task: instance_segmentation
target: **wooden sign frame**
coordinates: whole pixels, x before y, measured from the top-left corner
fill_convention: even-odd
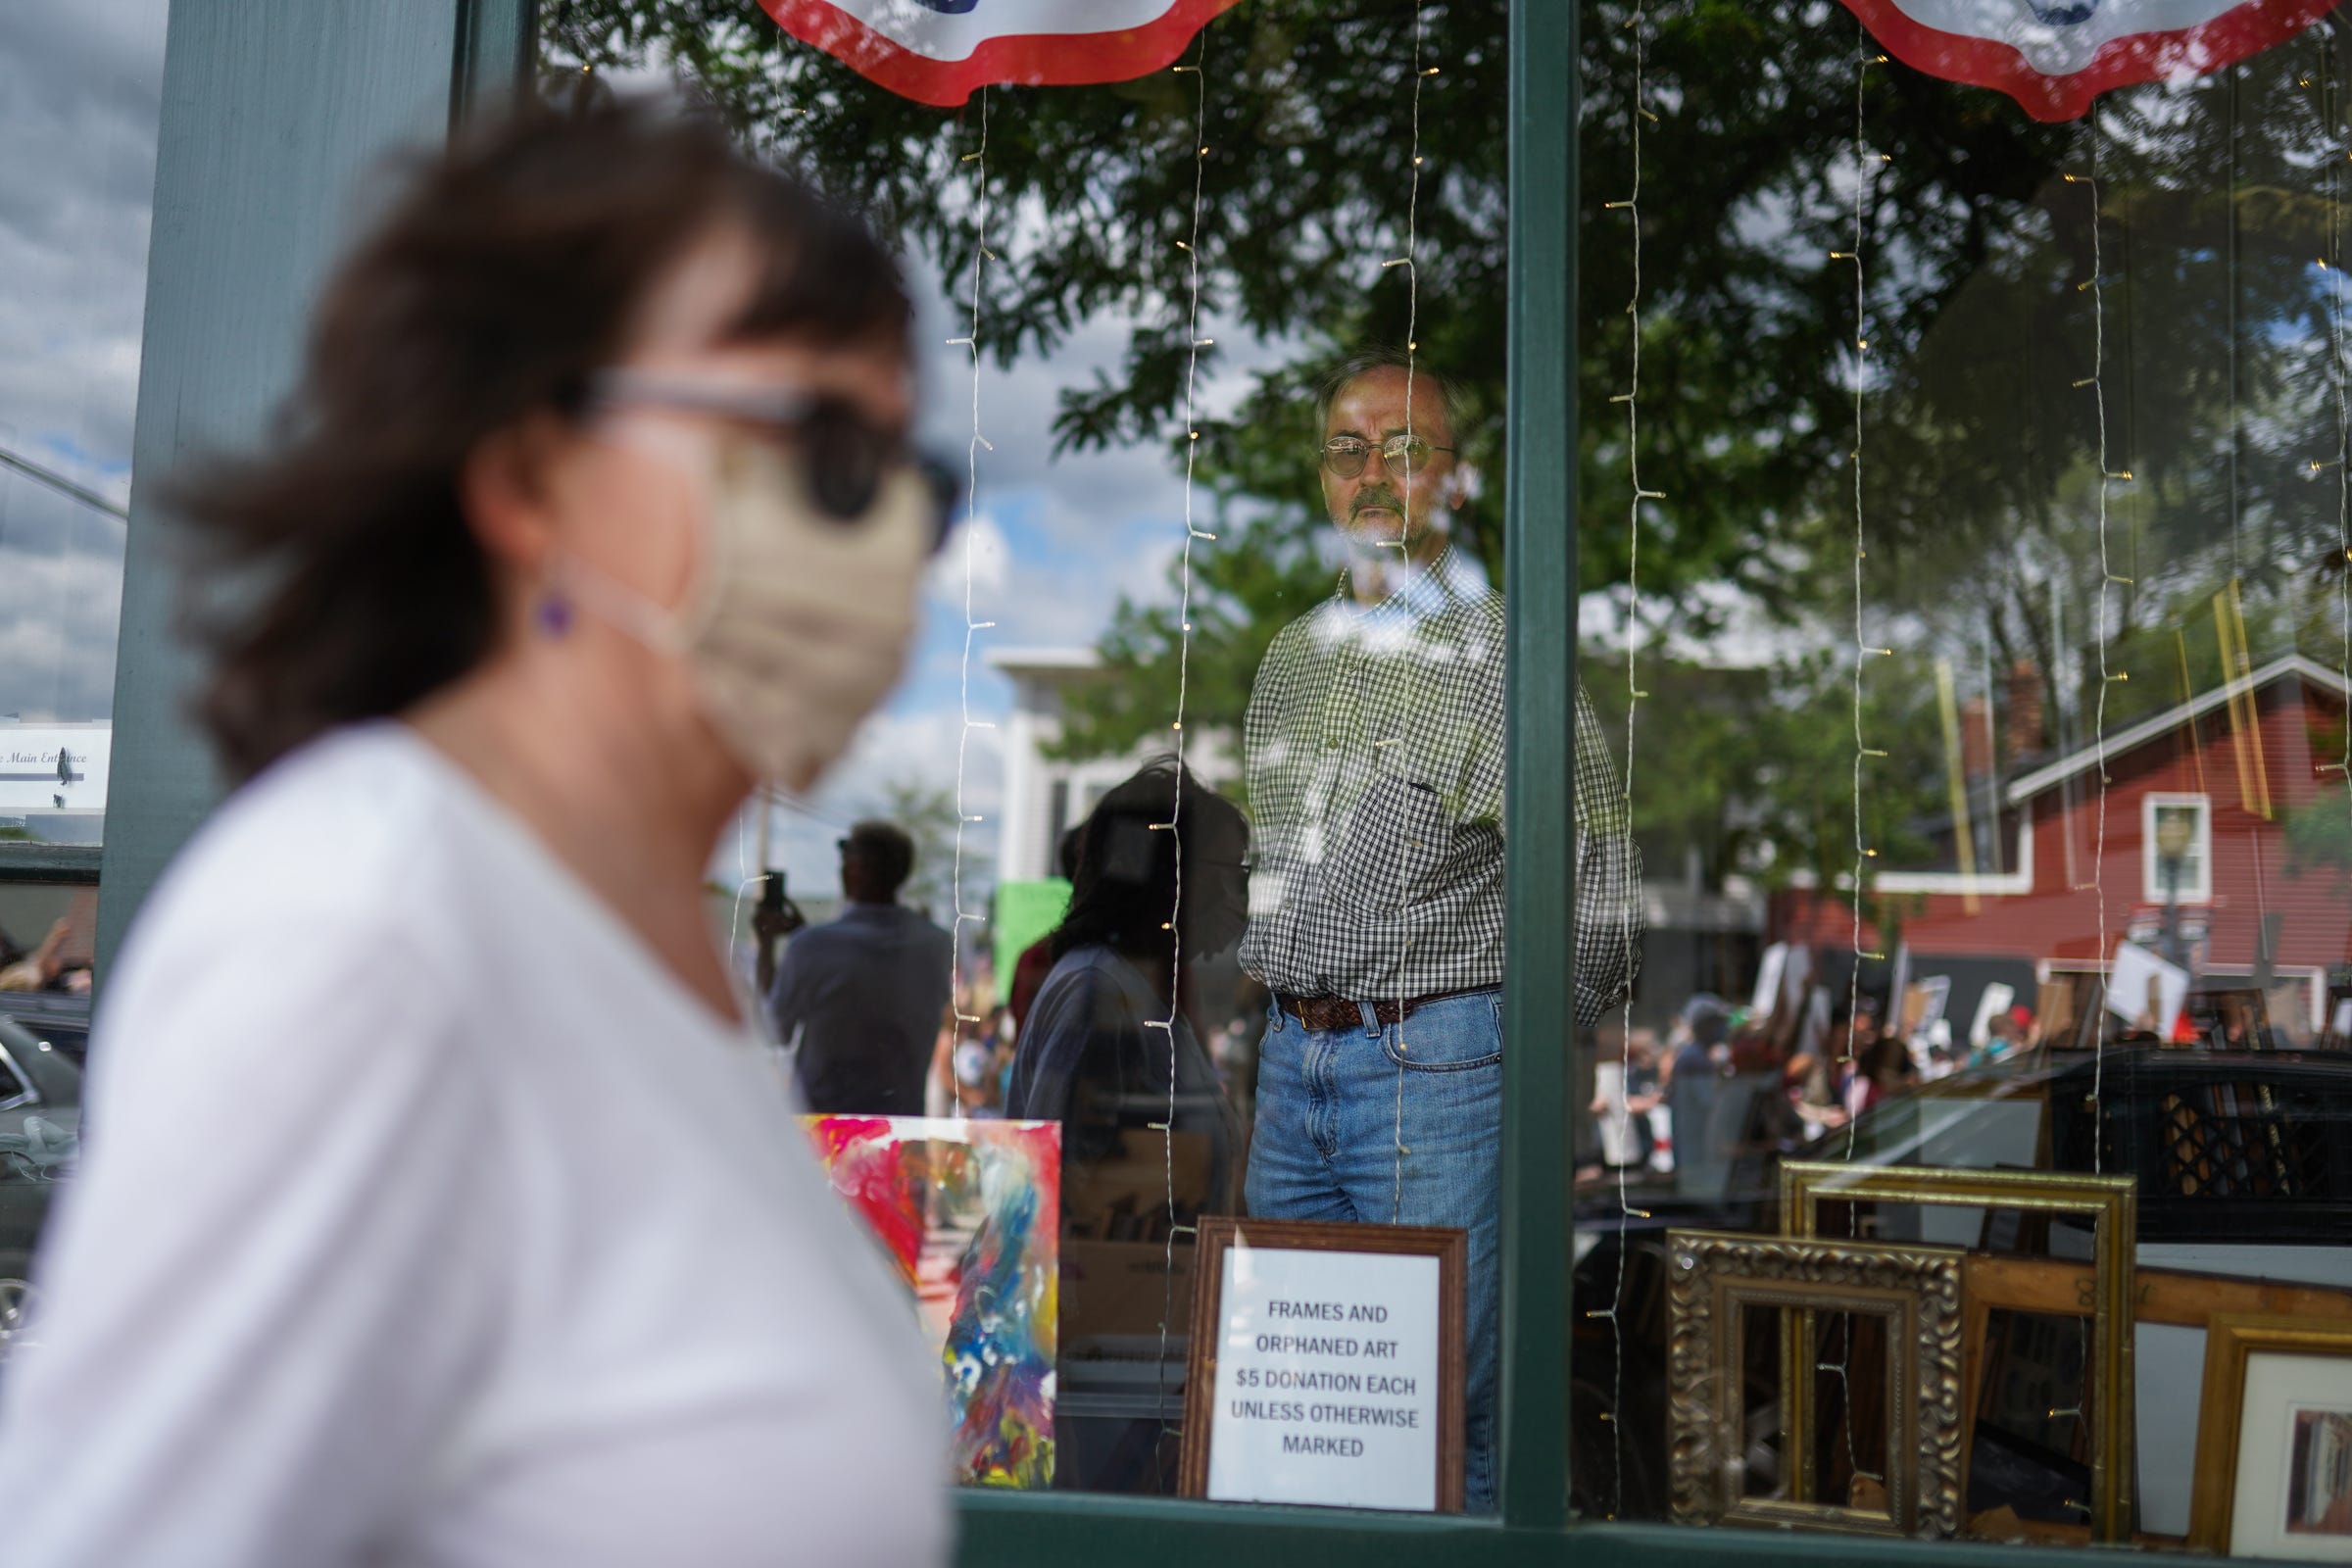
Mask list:
[[[1181,1496],[1206,1497],[1211,1427],[1221,1337],[1224,1257],[1237,1244],[1271,1250],[1431,1256],[1439,1261],[1438,1512],[1460,1512],[1464,1506],[1464,1390],[1466,1370],[1467,1232],[1460,1229],[1256,1219],[1237,1216],[1203,1216],[1200,1222],[1195,1260],[1195,1297],[1185,1391],[1179,1484]]]

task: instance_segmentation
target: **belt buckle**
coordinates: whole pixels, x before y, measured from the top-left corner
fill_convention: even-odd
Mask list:
[[[1351,1005],[1343,999],[1324,997],[1283,997],[1283,1009],[1298,1020],[1302,1025],[1312,1030],[1327,1031],[1345,1027],[1350,1022],[1360,1022],[1360,1014],[1350,1013],[1343,1019],[1339,1014]]]

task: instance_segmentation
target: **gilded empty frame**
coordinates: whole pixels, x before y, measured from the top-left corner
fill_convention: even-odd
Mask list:
[[[1673,1514],[1679,1522],[1791,1527],[1896,1536],[1946,1536],[1956,1533],[1962,1499],[1959,1445],[1963,1253],[1955,1250],[1677,1231],[1669,1234],[1671,1484]],[[1745,1495],[1744,1318],[1750,1308],[1809,1314],[1831,1310],[1886,1319],[1885,1510],[1802,1499]],[[1809,1474],[1810,1442],[1788,1424],[1795,1384],[1810,1388],[1811,1369],[1783,1367],[1783,1465],[1791,1478]]]
[[[1791,1240],[1817,1237],[1822,1200],[2015,1209],[2089,1219],[2093,1227],[2091,1430],[2092,1531],[2096,1540],[2127,1541],[2132,1531],[2133,1459],[2132,1285],[2136,1222],[2136,1188],[2132,1176],[1789,1161],[1781,1166],[1780,1197],[1783,1233]],[[1809,1442],[1813,1423],[1811,1379],[1794,1379],[1787,1417],[1791,1443]],[[1809,1326],[1799,1315],[1783,1336],[1784,1383],[1803,1357]],[[1800,1489],[1810,1479],[1800,1468],[1796,1478]]]

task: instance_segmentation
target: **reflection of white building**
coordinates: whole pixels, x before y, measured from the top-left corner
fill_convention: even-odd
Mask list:
[[[1078,686],[1103,678],[1097,654],[1089,647],[1032,647],[992,650],[986,661],[1011,681],[1014,697],[1004,734],[1004,804],[998,850],[998,875],[1004,880],[1028,880],[1055,875],[1054,851],[1063,830],[1085,819],[1102,797],[1152,756],[1172,753],[1174,744],[1144,746],[1119,756],[1066,761],[1046,757],[1046,748],[1059,737],[1064,695]],[[1203,732],[1189,739],[1185,758],[1204,784],[1222,786],[1235,775],[1234,749],[1225,737]]]
[[[111,722],[21,723],[12,714],[0,719],[0,810],[12,813],[95,814],[103,813],[111,757]]]
[[[7,713],[0,716],[0,827],[26,830],[37,840],[64,843],[95,843],[105,808],[111,761],[112,725],[108,722],[23,723]]]

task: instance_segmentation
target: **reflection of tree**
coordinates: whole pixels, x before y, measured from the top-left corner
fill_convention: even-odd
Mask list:
[[[1297,360],[1269,373],[1236,419],[1205,424],[1200,476],[1215,496],[1221,546],[1197,553],[1191,711],[1205,723],[1238,722],[1257,658],[1277,628],[1331,586],[1311,556],[1314,435],[1305,394],[1336,345],[1404,340],[1408,306],[1403,270],[1380,265],[1400,252],[1406,219],[1413,10],[1408,0],[1243,6],[1209,27],[1207,211],[1201,226],[1202,315],[1297,347]],[[1068,448],[1156,440],[1175,446],[1190,346],[1184,313],[1195,170],[1193,78],[1165,74],[1106,87],[992,90],[988,167],[995,199],[1009,212],[979,320],[983,345],[1001,361],[1053,349],[1089,315],[1117,312],[1135,321],[1121,376],[1064,394],[1055,433]],[[738,0],[566,0],[544,24],[551,81],[588,63],[606,73],[670,58],[751,140],[790,157],[837,192],[865,205],[960,281],[968,276],[973,237],[963,154],[975,144],[977,104],[949,114],[893,97],[785,35]],[[1501,4],[1430,3],[1424,12],[1431,62],[1420,143],[1426,166],[1417,217],[1420,352],[1468,385],[1473,416],[1456,439],[1469,463],[1497,474],[1504,350],[1505,12]],[[1165,731],[1174,703],[1176,615],[1161,608],[1122,605],[1104,648],[1120,676],[1082,695],[1068,734],[1074,751],[1114,752]],[[1499,565],[1497,485],[1464,514],[1464,543]]]
[[[2344,796],[2331,786],[2285,813],[2283,820],[2286,849],[2284,867],[2290,878],[2321,872],[2339,878],[2352,871],[2352,815],[2346,812]],[[2339,717],[2316,728],[2310,738],[2312,757],[2322,763],[2346,757],[2345,720]],[[2345,781],[2344,787],[2352,790],[2352,781]]]
[[[1409,0],[1244,6],[1211,24],[1201,309],[1262,335],[1298,338],[1309,364],[1337,343],[1403,340],[1409,308],[1402,270],[1380,266],[1401,250],[1407,204],[1413,8]],[[999,360],[1052,349],[1087,316],[1115,310],[1136,320],[1121,377],[1065,393],[1056,433],[1070,447],[1172,438],[1190,353],[1183,310],[1191,263],[1174,242],[1191,232],[1196,89],[1190,77],[1164,73],[1101,88],[992,89],[988,169],[995,197],[1015,215],[997,244],[1005,264],[989,270],[979,335]],[[564,0],[545,26],[549,74],[638,67],[667,55],[749,139],[784,155],[921,246],[949,275],[966,278],[974,240],[962,156],[977,143],[977,103],[946,113],[889,95],[781,32],[740,0]],[[1498,3],[1427,5],[1428,53],[1442,74],[1428,81],[1420,144],[1426,163],[1417,217],[1421,352],[1485,389],[1470,454],[1491,464],[1504,349],[1504,7]],[[1297,498],[1305,469],[1297,448],[1301,364],[1270,375],[1264,405],[1214,434],[1214,472],[1253,495]],[[1491,508],[1480,548],[1493,556]]]
[[[2036,124],[2005,98],[1877,63],[1865,73],[1871,358],[1864,471],[1874,638],[1920,654],[2040,668],[2051,714],[2119,722],[2178,698],[2179,628],[2234,576],[2252,623],[2287,640],[2329,603],[2337,486],[2308,476],[2336,447],[2325,303],[2325,160],[2342,158],[2343,126],[2322,124],[2319,32],[2184,89],[2133,88],[2103,100],[2095,235],[2089,123]],[[1803,825],[1819,789],[1850,802],[1850,710],[1836,724],[1836,679],[1812,662],[1850,658],[1851,492],[1850,271],[1827,258],[1850,242],[1855,31],[1843,12],[1803,0],[1684,0],[1648,11],[1643,189],[1643,466],[1668,497],[1644,522],[1644,629],[1703,645],[1730,601],[1760,607],[1805,653],[1776,671],[1797,722],[1646,751],[1641,776],[1665,791],[1766,740],[1784,754],[1847,745],[1842,778],[1805,764],[1753,775],[1761,836],[1801,861],[1838,837]],[[1203,309],[1296,351],[1201,447],[1221,542],[1197,554],[1190,712],[1207,723],[1237,719],[1265,641],[1330,584],[1316,559],[1305,386],[1333,347],[1404,336],[1403,270],[1383,270],[1406,225],[1411,0],[1293,0],[1237,8],[1210,26]],[[998,359],[1051,350],[1081,318],[1115,310],[1136,322],[1120,376],[1065,395],[1055,430],[1069,447],[1181,438],[1186,256],[1194,176],[1192,78],[1167,74],[1096,89],[995,90],[989,134],[991,186],[1015,217],[980,325]],[[548,25],[551,61],[616,69],[670,55],[745,134],[805,164],[961,276],[973,242],[960,165],[974,122],[885,95],[733,0],[567,0]],[[1430,0],[1418,234],[1421,352],[1473,386],[1466,457],[1497,475],[1504,357],[1505,12],[1500,1]],[[1621,390],[1630,283],[1624,195],[1632,0],[1598,0],[1585,13],[1581,554],[1588,586],[1623,580],[1627,539]],[[1077,700],[1065,743],[1073,751],[1122,749],[1163,728],[1174,706],[1176,613],[1122,603],[1102,646],[1113,679]],[[2111,572],[2102,620],[2093,300],[2104,303],[2107,468]],[[1464,543],[1499,569],[1497,484],[1466,517]],[[2221,677],[2210,639],[2186,639],[2196,685]],[[1943,762],[1934,745],[1906,759],[1931,787]],[[1904,662],[1873,661],[1873,687],[1899,685]],[[1653,797],[1644,808],[1686,817],[1690,804]],[[2109,665],[2131,681],[2098,681],[2101,626]]]
[[[1647,871],[1653,879],[1676,880],[1691,853],[1702,880],[1712,887],[1734,873],[1756,873],[1775,886],[1796,873],[1810,873],[1826,889],[1851,876],[1855,859],[1853,706],[1850,665],[1825,654],[1790,658],[1771,666],[1730,671],[1668,659],[1644,660],[1636,802]],[[1866,760],[1861,833],[1886,865],[1914,863],[1931,849],[1927,831],[1944,797],[1941,772],[1906,765],[1906,760],[1942,758],[1934,673],[1920,658],[1905,651],[1874,673],[1862,719],[1875,745],[1890,758]],[[1627,694],[1621,665],[1608,650],[1587,647],[1586,680],[1608,734],[1622,737]],[[1873,908],[1872,918],[1890,925],[1894,910]]]
[[[2053,703],[2089,710],[2096,700],[2099,566],[2098,389],[2076,384],[2092,371],[2094,301],[2104,303],[2108,471],[2131,475],[2107,486],[2110,585],[2105,614],[2109,667],[2133,674],[2107,692],[2111,723],[2179,699],[2174,629],[2192,619],[2218,586],[2238,577],[2254,617],[2308,611],[2313,566],[2333,555],[2335,486],[2310,484],[2310,460],[2336,450],[2326,314],[2324,164],[2342,144],[2317,112],[2318,44],[2304,41],[2181,95],[2149,88],[2109,96],[2101,112],[2101,290],[2089,292],[2091,185],[2047,179],[2019,209],[1986,262],[1905,345],[1873,440],[1876,512],[1888,525],[1882,596],[1946,634],[1977,627],[2003,663],[2028,658],[2048,676]],[[2089,170],[2089,133],[2079,128],[2064,168]]]

